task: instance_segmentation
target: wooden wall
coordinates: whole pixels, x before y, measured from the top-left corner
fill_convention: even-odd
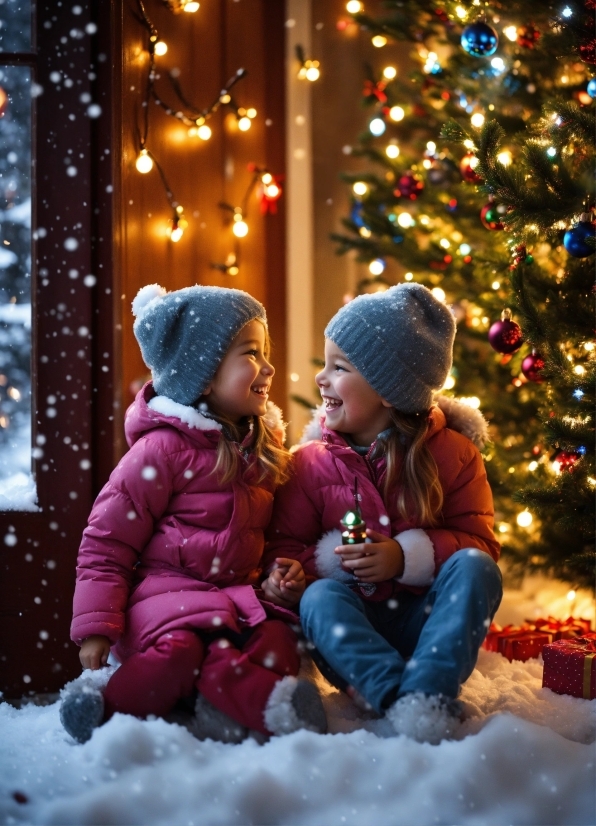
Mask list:
[[[284,173],[284,3],[280,0],[214,0],[202,3],[198,13],[171,13],[161,0],[145,0],[146,13],[169,48],[165,56],[157,58],[158,74],[155,91],[174,109],[181,107],[167,75],[175,69],[185,97],[200,109],[208,108],[218,97],[220,90],[241,66],[249,73],[234,88],[232,94],[237,106],[258,110],[249,131],[241,132],[231,108],[222,106],[209,122],[213,136],[206,142],[188,136],[188,128],[151,101],[149,105],[149,130],[147,146],[160,163],[176,199],[182,205],[189,224],[181,240],[174,244],[166,234],[172,212],[156,167],[144,176],[135,169],[143,120],[143,102],[148,71],[147,32],[139,21],[137,0],[124,0],[122,25],[123,35],[121,115],[121,190],[118,195],[121,211],[119,227],[122,342],[122,406],[132,402],[134,384],[148,375],[132,332],[131,302],[140,287],[156,282],[171,291],[197,283],[244,289],[264,303],[268,311],[276,372],[271,398],[285,407],[285,219],[283,194],[276,215],[262,215],[256,192],[250,197],[248,211],[249,234],[239,241],[240,265],[238,276],[225,275],[211,266],[224,260],[235,249],[229,214],[217,206],[221,201],[239,206],[253,176],[246,167],[253,162],[277,175]]]

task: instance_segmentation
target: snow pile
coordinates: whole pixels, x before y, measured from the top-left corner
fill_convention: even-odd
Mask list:
[[[478,666],[461,694],[468,714],[459,740],[431,746],[393,735],[387,721],[362,712],[314,672],[324,697],[331,733],[324,736],[305,731],[273,739],[262,747],[251,739],[237,746],[197,741],[183,727],[160,720],[142,721],[119,714],[97,731],[86,745],[75,745],[60,727],[57,703],[44,707],[27,706],[18,711],[6,703],[0,705],[0,819],[4,824],[130,824],[196,826],[211,824],[297,824],[304,826],[381,823],[385,826],[448,824],[507,826],[511,824],[594,824],[596,702],[557,695],[541,687],[542,665],[537,661],[510,664],[498,654],[482,651]]]

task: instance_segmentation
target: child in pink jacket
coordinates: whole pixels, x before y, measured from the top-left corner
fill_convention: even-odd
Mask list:
[[[434,403],[433,394],[443,386],[451,368],[455,324],[451,311],[420,284],[402,284],[383,293],[359,296],[341,309],[326,327],[325,365],[316,378],[324,402],[319,427],[295,452],[293,477],[276,492],[265,562],[273,571],[263,588],[288,606],[300,604],[301,624],[321,670],[336,684],[389,718],[397,732],[434,743],[456,731],[461,710],[455,699],[474,667],[479,649],[503,593],[497,565],[499,547],[493,532],[493,502],[481,455],[470,437],[480,444],[487,428],[480,413],[442,396]],[[357,506],[368,528],[365,542],[343,546],[339,520]],[[309,585],[284,581],[288,557],[301,562]]]
[[[287,478],[289,455],[281,445],[279,411],[267,401],[274,370],[268,360],[269,346],[265,310],[255,299],[240,290],[196,286],[168,293],[155,285],[143,288],[133,303],[134,331],[153,379],[142,388],[125,416],[129,448],[96,500],[79,551],[71,637],[79,645],[82,667],[97,670],[106,664],[111,650],[120,664],[102,692],[88,683],[75,683],[64,694],[60,717],[67,731],[81,743],[90,738],[94,728],[119,711],[137,716],[168,715],[179,700],[198,694],[191,730],[200,736],[239,741],[252,729],[264,736],[286,733],[301,727],[324,732],[325,716],[317,690],[311,683],[297,680],[299,661],[296,636],[288,623],[297,619],[273,593],[268,599],[258,587],[265,528],[270,518],[275,485]],[[286,580],[291,583],[300,566],[285,559]]]

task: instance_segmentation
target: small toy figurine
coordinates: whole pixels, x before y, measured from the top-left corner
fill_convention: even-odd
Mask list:
[[[342,545],[352,545],[366,542],[366,523],[362,517],[359,504],[360,498],[358,491],[358,481],[355,476],[354,493],[353,493],[355,505],[353,510],[348,510],[340,522],[342,530]],[[361,591],[365,596],[369,596],[376,591],[376,585],[372,583],[357,582],[356,583]]]

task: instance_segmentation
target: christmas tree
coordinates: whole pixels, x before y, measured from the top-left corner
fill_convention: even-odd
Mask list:
[[[593,449],[594,353],[592,341],[593,215],[594,103],[596,80],[591,80],[595,55],[593,0],[564,4],[507,0],[491,3],[424,0],[390,0],[384,19],[367,17],[362,3],[348,3],[348,9],[375,44],[384,48],[384,69],[366,68],[363,102],[372,110],[368,130],[358,138],[351,152],[363,159],[362,171],[344,177],[351,187],[351,204],[345,232],[334,236],[341,254],[353,250],[379,279],[389,258],[398,261],[403,279],[421,281],[452,305],[459,321],[453,372],[444,390],[481,407],[491,424],[493,443],[484,451],[495,498],[497,525],[507,558],[521,571],[538,570],[554,574],[575,585],[593,585],[595,557],[593,547]],[[411,44],[411,72],[402,77],[391,64],[391,52],[405,43]]]

